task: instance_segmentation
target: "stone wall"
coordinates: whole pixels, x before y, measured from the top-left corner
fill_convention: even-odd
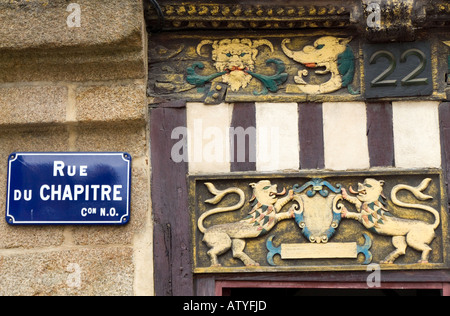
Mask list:
[[[147,65],[146,36],[142,2],[138,0],[74,0],[75,10],[64,0],[0,0],[0,160],[0,209],[5,210],[7,156],[13,152],[127,151],[133,156],[132,175],[131,220],[128,225],[121,227],[95,226],[39,226],[27,227],[9,226],[4,220],[0,222],[0,295],[153,295],[152,223],[149,196],[149,165],[146,90]]]

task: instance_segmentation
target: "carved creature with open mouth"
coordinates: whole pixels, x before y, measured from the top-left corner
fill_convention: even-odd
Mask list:
[[[250,201],[251,209],[247,217],[237,222],[214,225],[208,228],[204,228],[204,222],[206,218],[215,214],[234,211],[243,208],[245,201],[245,194],[240,188],[231,188],[224,190],[219,190],[211,183],[205,184],[210,192],[214,197],[204,202],[210,204],[217,205],[229,194],[235,194],[239,195],[240,199],[238,203],[232,206],[215,208],[205,212],[200,217],[198,221],[198,230],[204,234],[203,241],[211,249],[207,252],[211,260],[211,266],[216,267],[221,266],[218,260],[218,256],[232,249],[233,257],[241,260],[247,266],[259,266],[259,264],[249,257],[244,251],[246,244],[246,240],[258,237],[264,235],[275,227],[278,222],[285,220],[294,218],[294,206],[285,212],[280,212],[283,207],[294,198],[293,190],[290,190],[288,195],[282,198],[286,193],[286,188],[279,192],[276,185],[272,185],[269,180],[264,180],[257,183],[251,183],[250,186],[253,190],[253,195]]]
[[[373,233],[392,237],[392,243],[395,248],[381,263],[393,264],[398,257],[406,254],[406,250],[408,246],[422,253],[419,263],[424,264],[428,263],[430,254],[432,250],[430,245],[435,237],[435,231],[440,224],[440,215],[437,210],[425,204],[411,203],[400,201],[397,195],[399,191],[404,190],[408,191],[414,195],[414,197],[421,201],[426,201],[434,198],[423,193],[429,186],[432,180],[428,178],[422,181],[417,187],[401,184],[397,185],[392,189],[391,198],[393,204],[410,210],[415,209],[422,210],[431,213],[434,218],[434,223],[428,223],[423,221],[400,218],[394,216],[388,211],[383,192],[384,181],[380,181],[373,179],[366,179],[363,184],[359,183],[357,191],[350,187],[349,192],[358,196],[349,196],[346,190],[342,188],[342,195],[345,200],[355,205],[358,213],[345,211],[341,214],[343,218],[357,220]]]
[[[187,69],[188,74],[187,81],[191,84],[201,87],[219,77],[221,77],[223,83],[229,84],[231,91],[235,92],[247,88],[254,77],[262,83],[263,87],[262,92],[255,92],[255,94],[267,94],[269,91],[274,92],[278,91],[280,85],[287,81],[288,74],[284,73],[285,69],[284,63],[278,59],[270,59],[265,62],[268,64],[275,64],[277,71],[275,75],[270,76],[254,73],[256,58],[258,56],[260,47],[267,46],[273,54],[274,48],[271,42],[267,40],[233,39],[226,39],[218,41],[204,40],[197,47],[197,55],[202,56],[202,48],[209,45],[213,46],[211,55],[215,67],[218,72],[208,76],[204,76],[198,75],[195,71],[196,68],[203,69],[205,64],[197,62]]]
[[[313,45],[306,46],[300,51],[293,51],[288,48],[287,44],[291,43],[291,39],[285,39],[282,43],[282,48],[285,54],[290,58],[302,64],[309,69],[313,69],[323,67],[323,70],[316,70],[315,73],[319,75],[331,74],[331,78],[327,81],[321,84],[311,84],[305,81],[304,77],[308,76],[309,71],[305,69],[299,71],[297,76],[294,79],[297,84],[299,89],[306,94],[314,95],[334,92],[344,87],[348,87],[350,92],[352,93],[350,85],[353,81],[355,72],[354,57],[353,51],[349,45],[353,37],[345,38],[339,38],[331,36],[325,36],[316,40]]]

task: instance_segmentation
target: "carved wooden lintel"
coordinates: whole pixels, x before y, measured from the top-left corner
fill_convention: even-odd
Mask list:
[[[152,29],[158,28],[161,16],[164,15],[164,30],[197,29],[277,29],[346,27],[351,25],[350,18],[351,6],[335,3],[328,1],[322,5],[304,4],[295,3],[291,4],[263,1],[247,1],[240,3],[224,3],[220,1],[209,3],[197,1],[180,2],[175,0],[171,1],[159,0],[161,11],[159,15],[153,5],[148,5],[147,16],[148,26]]]
[[[247,1],[240,3],[229,3],[222,1],[216,1],[210,2],[193,0],[180,2],[175,0],[157,0],[158,8],[147,0],[146,17],[148,27],[151,31],[160,30],[185,30],[200,29],[211,30],[254,29],[271,30],[332,28],[345,29],[357,29],[361,35],[374,42],[404,41],[411,41],[415,39],[417,30],[425,28],[444,28],[450,26],[450,2],[441,0],[428,1],[420,0],[367,0],[335,1],[324,0],[297,2],[299,1]],[[380,25],[367,23],[369,16],[379,10]]]
[[[441,170],[406,171],[379,170],[371,172],[338,173],[252,174],[235,174],[231,176],[190,176],[191,225],[193,240],[194,273],[307,271],[318,270],[365,270],[369,263],[379,263],[382,269],[396,270],[439,269],[448,267],[447,241],[447,206]]]
[[[450,2],[440,0],[429,1],[421,0],[357,0],[336,2],[328,0],[306,1],[248,1],[244,3],[231,3],[224,1],[202,1],[148,0],[146,14],[149,31],[149,56],[150,70],[148,96],[163,101],[178,99],[215,105],[224,102],[332,102],[363,101],[370,98],[391,101],[405,97],[420,97],[427,100],[446,100],[450,90],[448,86],[449,48],[443,43],[449,43],[448,28],[450,24]],[[326,49],[331,49],[325,61],[320,58]],[[156,29],[175,32],[151,33]],[[313,48],[322,52],[309,53]],[[232,50],[240,52],[233,56]]]
[[[406,97],[413,99],[419,97],[424,100],[441,100],[446,99],[445,93],[449,51],[448,36],[444,33],[433,33],[421,32],[415,42],[381,44],[370,43],[353,32],[335,31],[274,32],[259,34],[251,32],[202,33],[190,34],[182,32],[153,34],[149,39],[149,70],[148,95],[156,99],[169,100],[184,100],[209,104],[244,102],[336,102],[362,101],[369,99],[402,100]]]

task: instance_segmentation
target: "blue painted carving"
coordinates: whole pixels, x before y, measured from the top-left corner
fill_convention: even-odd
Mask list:
[[[372,246],[372,240],[368,235],[364,233],[363,235],[365,239],[365,243],[362,246],[358,245],[357,247],[357,251],[358,255],[360,253],[364,254],[365,258],[364,265],[367,265],[371,263],[373,258],[372,253],[369,251]]]
[[[297,184],[293,186],[294,193],[301,193],[306,189],[311,186],[314,187],[306,192],[308,197],[313,197],[318,192],[322,197],[326,197],[328,196],[330,192],[322,187],[324,186],[328,187],[331,191],[337,194],[341,193],[341,185],[339,184],[336,185],[337,188],[333,187],[330,183],[324,180],[319,178],[315,178],[301,186]]]
[[[267,65],[274,64],[276,67],[276,73],[269,76],[253,72],[247,69],[244,71],[261,82],[263,86],[262,92],[254,91],[254,95],[267,95],[269,91],[274,93],[279,90],[279,86],[283,84],[287,81],[288,77],[288,73],[285,73],[286,67],[283,61],[279,59],[268,59],[266,62]],[[192,66],[187,68],[187,74],[188,74],[186,78],[187,82],[200,88],[205,86],[209,82],[223,75],[227,74],[227,71],[215,73],[208,76],[203,76],[196,73],[196,68],[200,69],[204,69],[205,65],[201,62],[195,62]]]
[[[288,74],[284,72],[286,68],[284,62],[278,59],[270,59],[266,61],[266,65],[275,64],[276,68],[276,72],[273,76],[268,76],[260,74],[255,73],[249,70],[246,72],[260,81],[264,87],[262,92],[254,91],[254,95],[267,95],[269,91],[274,93],[278,91],[280,85],[286,82],[288,78]]]
[[[336,206],[330,205],[330,211],[333,212],[333,216],[332,221],[329,228],[321,236],[321,240],[316,239],[317,236],[312,236],[312,233],[307,226],[304,216],[303,201],[296,201],[302,206],[300,211],[295,213],[295,221],[300,228],[302,229],[302,233],[306,238],[312,242],[327,242],[335,234],[336,230],[340,223],[342,218],[340,211],[335,213],[334,207]],[[329,182],[319,178],[315,178],[301,186],[297,184],[293,186],[293,190],[295,194],[299,194],[306,190],[306,189],[310,188],[306,193],[306,197],[312,198],[316,196],[316,193],[319,193],[321,197],[326,198],[330,195],[330,191],[336,194],[341,193],[341,185],[337,183],[336,187],[335,187],[329,183]],[[329,190],[325,189],[326,186]]]
[[[189,83],[198,87],[202,87],[202,86],[218,77],[223,75],[227,73],[228,72],[220,72],[207,76],[202,76],[196,73],[196,68],[203,69],[204,69],[205,65],[201,62],[195,62],[191,67],[187,68],[187,74],[188,72],[187,80]]]
[[[281,255],[281,246],[277,247],[276,248],[273,244],[273,240],[275,236],[276,235],[273,235],[268,238],[266,243],[266,247],[268,250],[269,251],[267,255],[267,262],[272,266],[276,266],[273,259],[276,254]]]

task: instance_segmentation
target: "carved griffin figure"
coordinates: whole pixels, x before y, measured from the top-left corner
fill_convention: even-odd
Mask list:
[[[250,201],[252,208],[247,217],[240,221],[232,223],[228,223],[215,225],[208,228],[204,228],[204,220],[208,217],[215,214],[234,211],[242,208],[245,202],[245,194],[240,188],[231,188],[224,190],[219,190],[211,183],[206,183],[207,188],[215,197],[204,202],[211,204],[216,205],[228,194],[238,194],[240,199],[237,204],[232,206],[215,208],[202,214],[198,220],[198,228],[204,235],[203,240],[210,249],[208,253],[211,260],[211,266],[215,267],[220,266],[218,259],[219,255],[223,254],[231,249],[233,253],[233,257],[239,259],[247,266],[258,266],[260,265],[243,252],[246,245],[246,239],[256,238],[265,234],[274,228],[277,223],[283,220],[294,218],[294,214],[295,208],[291,208],[285,212],[280,212],[285,205],[293,199],[294,195],[293,190],[290,190],[288,196],[281,198],[278,197],[286,194],[286,189],[278,194],[277,185],[273,185],[267,179],[256,183],[249,184],[253,189],[253,196]]]
[[[305,81],[303,77],[309,74],[309,70],[300,70],[298,74],[294,79],[297,84],[299,89],[306,94],[314,95],[334,92],[344,87],[348,87],[350,92],[351,87],[349,85],[353,82],[355,70],[354,59],[354,54],[349,44],[353,37],[345,38],[339,38],[331,36],[325,36],[316,40],[313,45],[304,47],[302,51],[292,51],[286,45],[292,42],[289,38],[282,41],[282,51],[290,58],[304,65],[305,67],[313,69],[323,67],[314,72],[319,75],[331,74],[331,78],[327,82],[320,84],[310,84]]]
[[[392,264],[400,256],[405,254],[408,246],[422,252],[422,255],[419,263],[428,263],[429,258],[432,248],[429,246],[435,237],[435,231],[440,224],[440,216],[438,211],[428,205],[406,203],[399,200],[396,194],[402,190],[406,190],[410,192],[418,199],[422,201],[433,199],[433,197],[423,193],[428,187],[432,180],[428,178],[416,187],[401,184],[396,186],[392,189],[391,196],[392,202],[398,206],[411,209],[417,209],[429,212],[434,216],[435,221],[431,224],[418,220],[413,220],[394,217],[388,210],[384,201],[383,189],[384,181],[380,181],[373,179],[366,179],[363,184],[359,183],[357,192],[350,187],[349,191],[358,196],[350,196],[345,189],[342,189],[342,195],[344,199],[356,206],[358,213],[345,211],[341,214],[345,218],[352,219],[360,222],[365,227],[375,233],[378,234],[392,237],[392,244],[396,249],[381,262]]]

